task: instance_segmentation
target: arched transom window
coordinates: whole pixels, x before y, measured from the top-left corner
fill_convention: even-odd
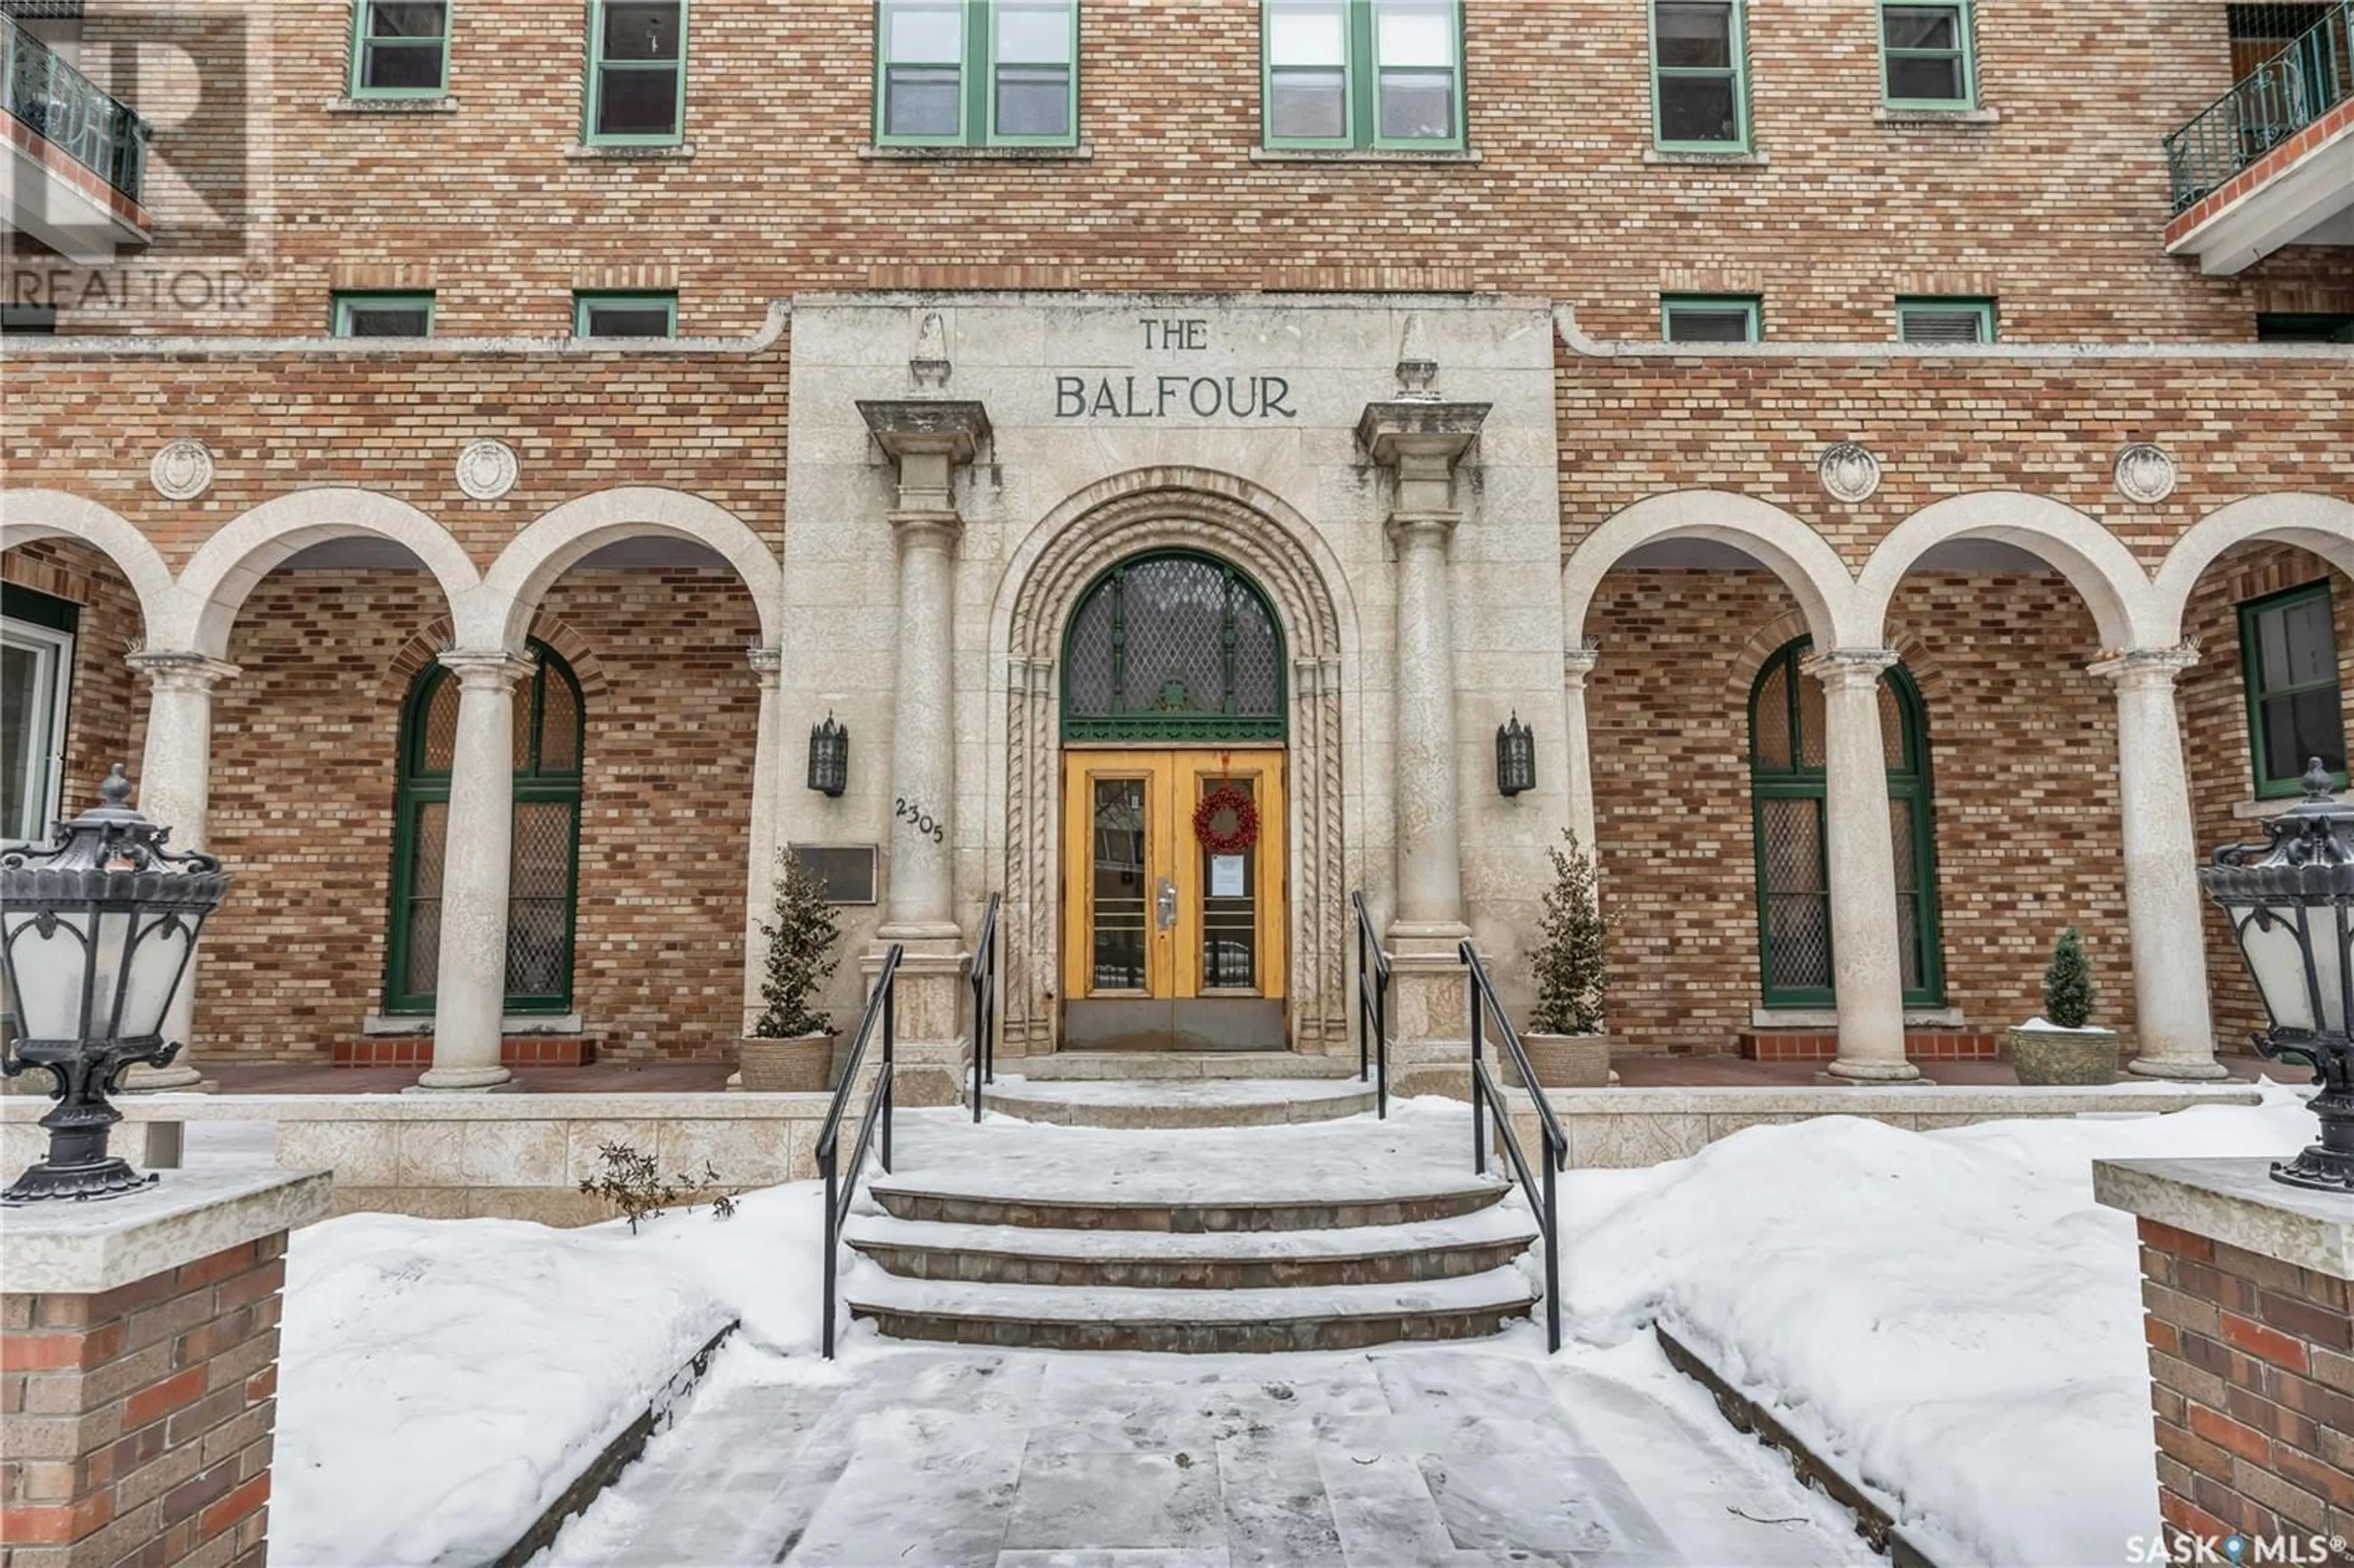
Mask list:
[[[559,1013],[570,1011],[585,715],[578,680],[556,651],[535,640],[535,673],[514,692],[514,810],[506,954],[506,1012]],[[460,682],[438,662],[416,677],[403,714],[385,1003],[387,1012],[430,1012],[435,1005],[451,768],[455,752]]]
[[[1285,736],[1283,640],[1268,601],[1250,577],[1227,563],[1191,552],[1163,551],[1136,556],[1112,568],[1089,588],[1072,618],[1065,646],[1062,729],[1066,739],[1108,741],[1279,740]]]

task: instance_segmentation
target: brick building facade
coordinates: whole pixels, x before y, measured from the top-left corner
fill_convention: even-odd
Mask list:
[[[1930,108],[1891,96],[1889,9],[1858,0],[1784,16],[1660,1],[1674,26],[1729,25],[1734,136],[1696,151],[1658,117],[1681,69],[1638,18],[1593,0],[1420,7],[1455,43],[1446,135],[1276,135],[1277,16],[1238,1],[1079,5],[1065,133],[1013,143],[964,108],[956,143],[890,133],[895,58],[869,5],[694,7],[674,73],[672,134],[604,134],[606,13],[495,3],[454,9],[436,83],[390,96],[369,87],[366,0],[187,23],[241,90],[158,131],[138,247],[77,263],[19,222],[9,302],[57,335],[6,339],[8,615],[76,609],[58,807],[83,805],[109,760],[143,756],[144,800],[246,874],[207,938],[199,1060],[398,1061],[479,1085],[537,1054],[725,1060],[743,1023],[748,934],[778,846],[874,847],[873,896],[843,905],[853,953],[907,945],[921,1048],[961,1050],[956,989],[987,896],[1005,897],[1008,1050],[1055,1050],[1090,1001],[1271,1001],[1291,1049],[1352,1054],[1347,893],[1363,889],[1399,954],[1406,1033],[1460,1031],[1453,940],[1472,936],[1519,1005],[1543,851],[1569,825],[1595,842],[1617,929],[1611,1026],[1628,1051],[1708,1054],[1805,1036],[1858,1079],[1903,1077],[1914,1054],[1976,1054],[2032,1012],[2052,935],[2075,924],[2146,1069],[2197,1075],[2253,1025],[2251,995],[2189,868],[2258,814],[2242,609],[2321,584],[2327,609],[2297,620],[2301,715],[2354,678],[2354,350],[2270,340],[2286,321],[2354,320],[2354,257],[2329,221],[2227,274],[2167,250],[2170,132],[2232,85],[2232,7],[2163,0],[2126,32],[2066,6],[1955,5],[1959,98]],[[532,895],[451,881],[434,910],[445,992],[407,1008],[388,933],[417,916],[418,833],[446,791],[448,846],[504,845],[510,767],[469,752],[547,650],[578,683],[581,746],[554,789],[577,810],[560,1002],[506,1016],[516,987],[461,963]],[[1077,631],[1098,585],[1160,556],[1238,570],[1276,627],[1274,699],[1166,688],[1098,715]],[[1193,862],[1144,826],[1117,855],[1073,802],[1137,778],[1224,779],[1237,747],[1277,757],[1284,830],[1246,867]],[[1813,810],[1810,864],[1766,866],[1754,696],[1798,640],[1815,754],[1785,780]],[[1878,817],[1876,764],[1903,751],[1888,655],[1917,694],[1921,838]],[[144,83],[120,39],[154,15],[91,0],[73,45],[85,69],[129,98]],[[404,715],[446,664],[458,758],[421,779],[404,758]],[[1349,0],[1342,90],[1381,114],[1380,5]],[[1967,302],[1989,341],[1899,342],[1899,301]],[[1677,301],[1745,310],[1751,342],[1659,342]],[[801,726],[851,726],[845,792],[804,789]],[[1146,895],[1166,868],[1193,970],[1148,957]],[[1199,930],[1194,897],[1280,916],[1246,954]],[[427,339],[339,336],[358,308],[424,298]],[[1536,736],[1534,788],[1498,794],[1493,735],[1524,720]],[[597,303],[652,311],[673,336],[592,336]],[[965,106],[1000,64],[964,33]],[[1766,961],[1774,899],[1806,927]]]

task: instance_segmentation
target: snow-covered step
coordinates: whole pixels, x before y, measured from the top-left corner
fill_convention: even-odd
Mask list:
[[[1147,1051],[1064,1052],[1006,1061],[1008,1066],[1033,1082],[1101,1079],[1155,1079],[1277,1078],[1334,1079],[1356,1075],[1355,1058],[1305,1055],[1288,1052],[1235,1052],[1193,1053]]]
[[[1191,1194],[1160,1193],[1108,1181],[1096,1195],[1032,1192],[1016,1185],[985,1186],[956,1180],[953,1172],[876,1176],[868,1189],[885,1212],[899,1219],[981,1226],[1013,1226],[1070,1231],[1110,1230],[1182,1233],[1278,1232],[1405,1224],[1471,1213],[1496,1202],[1505,1189],[1501,1180],[1477,1178],[1469,1171],[1400,1171],[1370,1191],[1357,1192],[1247,1192],[1209,1190]]]
[[[1459,1216],[1396,1225],[1288,1231],[1181,1232],[1123,1230],[1059,1231],[1016,1225],[972,1225],[900,1220],[885,1213],[854,1216],[844,1233],[847,1243],[890,1273],[903,1277],[974,1283],[1213,1290],[1265,1289],[1325,1285],[1411,1282],[1480,1275],[1512,1262],[1536,1240],[1538,1229],[1523,1206],[1498,1203]]]
[[[1287,1078],[1026,1079],[1006,1076],[983,1092],[986,1107],[1026,1120],[1059,1125],[1129,1128],[1177,1128],[1269,1126],[1333,1120],[1374,1109],[1373,1086],[1351,1079]]]
[[[1527,1315],[1535,1299],[1527,1278],[1517,1267],[1500,1267],[1466,1277],[1400,1284],[1357,1284],[1267,1289],[1199,1290],[994,1285],[902,1278],[866,1262],[853,1269],[844,1292],[853,1313],[896,1338],[1075,1350],[1115,1350],[1204,1353],[1352,1349],[1404,1340],[1457,1340],[1493,1335]]]

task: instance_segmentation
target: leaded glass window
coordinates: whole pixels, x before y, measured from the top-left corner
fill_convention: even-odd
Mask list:
[[[1073,740],[1265,740],[1284,738],[1284,653],[1281,635],[1267,599],[1246,576],[1226,563],[1191,553],[1163,552],[1139,556],[1116,567],[1088,589],[1071,621],[1065,647],[1064,735]]]

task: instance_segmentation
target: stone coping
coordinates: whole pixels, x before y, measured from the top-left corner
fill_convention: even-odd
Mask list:
[[[275,1233],[292,1230],[325,1216],[330,1206],[329,1174],[249,1168],[169,1173],[146,1190],[115,1198],[90,1202],[57,1201],[0,1210],[0,1245],[5,1251],[5,1288],[8,1293],[99,1294]]]
[[[2033,1115],[2167,1112],[2199,1105],[2256,1106],[2263,1100],[2254,1086],[2243,1084],[2182,1084],[2151,1081],[2102,1086],[1946,1086],[1935,1084],[1766,1087],[1744,1086],[1622,1087],[1547,1091],[1549,1103],[1558,1115],[1701,1114],[1841,1114]]]
[[[164,1122],[345,1121],[409,1122],[590,1120],[819,1120],[828,1113],[831,1093],[798,1093],[692,1091],[641,1094],[595,1093],[241,1095],[162,1093],[120,1096],[112,1100],[127,1125]],[[51,1104],[45,1097],[0,1098],[0,1122],[36,1122]]]
[[[2201,1158],[2141,1160],[2095,1160],[2093,1170],[2096,1201],[2146,1219],[2342,1280],[2354,1280],[2354,1197],[2291,1186],[2271,1180],[2271,1159]]]

